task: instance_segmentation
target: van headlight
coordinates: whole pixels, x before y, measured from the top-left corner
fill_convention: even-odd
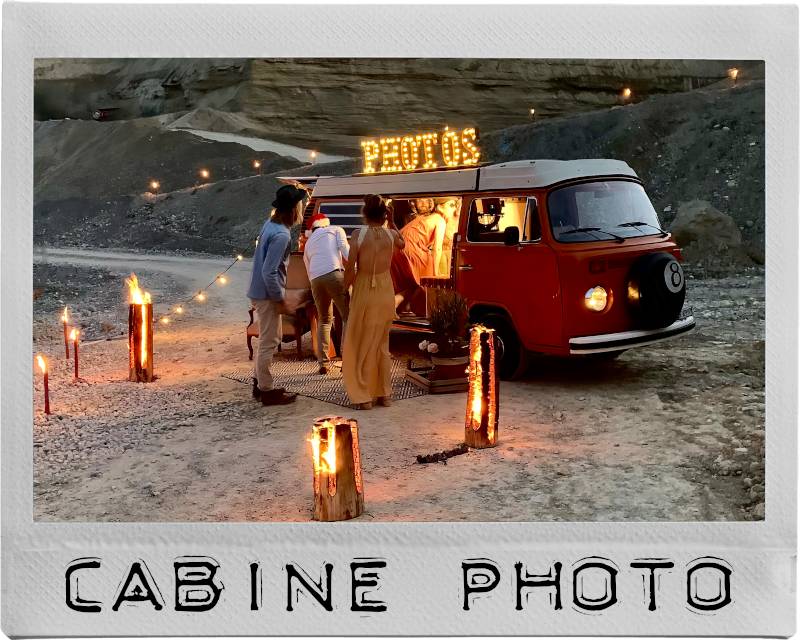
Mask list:
[[[602,311],[607,307],[608,297],[606,290],[600,286],[596,286],[586,291],[584,298],[584,302],[587,309],[598,312]]]

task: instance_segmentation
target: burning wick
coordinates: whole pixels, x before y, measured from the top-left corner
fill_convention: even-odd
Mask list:
[[[68,308],[69,307],[65,306],[61,319],[63,325],[63,329],[65,349],[66,359],[68,360],[70,356],[69,350],[68,333],[68,323],[69,319]]]
[[[74,379],[77,380],[79,379],[79,338],[80,332],[76,328],[72,328],[70,332],[69,337],[73,344],[74,364]]]
[[[42,355],[37,354],[36,358],[39,367],[43,374],[44,394],[44,411],[46,415],[50,415],[49,390],[49,381],[47,368],[47,364]]]

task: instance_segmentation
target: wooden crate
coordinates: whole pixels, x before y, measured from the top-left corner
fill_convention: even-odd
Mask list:
[[[433,371],[433,367],[427,366],[411,366],[405,369],[405,377],[414,384],[426,390],[431,394],[455,393],[466,392],[468,388],[468,384],[466,374],[463,378],[439,380],[430,380],[428,376]]]

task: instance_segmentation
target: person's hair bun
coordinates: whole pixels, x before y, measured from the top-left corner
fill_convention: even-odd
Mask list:
[[[390,211],[390,205],[383,197],[377,194],[369,194],[364,196],[364,205],[362,209],[362,213],[364,217],[371,221],[381,221],[386,218]]]

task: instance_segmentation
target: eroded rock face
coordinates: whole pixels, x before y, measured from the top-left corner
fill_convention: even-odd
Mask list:
[[[742,246],[742,235],[734,219],[718,210],[706,201],[696,200],[682,204],[679,208],[677,215],[671,226],[671,231],[675,240],[681,248],[684,256],[688,261],[719,264],[741,263],[746,264],[752,262]]]
[[[621,92],[624,87],[632,88],[632,102],[652,94],[685,91],[724,79],[730,66],[744,66],[736,61],[669,60],[407,59],[169,59],[99,60],[39,60],[36,65],[35,111],[37,119],[60,118],[89,118],[96,107],[117,107],[114,118],[128,118],[208,107],[229,112],[239,112],[259,125],[261,136],[341,155],[359,153],[359,138],[371,135],[475,124],[484,132],[529,122],[532,107],[538,120],[622,104]]]

